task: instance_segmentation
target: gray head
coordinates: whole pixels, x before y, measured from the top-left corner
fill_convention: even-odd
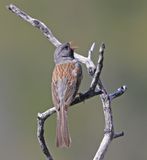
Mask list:
[[[61,63],[69,60],[73,60],[74,58],[74,50],[70,47],[70,43],[65,43],[63,44],[62,44],[58,47],[56,49],[54,55],[54,60],[56,64],[59,63]]]

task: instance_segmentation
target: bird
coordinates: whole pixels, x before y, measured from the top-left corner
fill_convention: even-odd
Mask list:
[[[78,91],[82,78],[82,68],[80,63],[75,59],[74,54],[74,48],[71,47],[71,43],[70,42],[66,42],[57,47],[54,54],[54,58],[55,66],[52,75],[52,81],[51,85],[52,95],[52,100],[56,110],[57,116],[56,135],[56,146],[61,148],[64,147],[70,147],[71,143],[71,138],[69,132],[67,121],[67,116],[68,108],[74,100]]]

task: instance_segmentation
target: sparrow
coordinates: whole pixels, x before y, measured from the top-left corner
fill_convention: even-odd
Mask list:
[[[52,100],[54,105],[56,109],[57,117],[56,136],[56,146],[59,147],[69,147],[71,143],[71,139],[68,128],[67,120],[67,116],[68,108],[70,105],[74,100],[80,85],[82,78],[82,68],[80,64],[74,57],[74,50],[70,45],[70,43],[64,43],[57,47],[54,54],[54,59],[55,65],[52,76],[51,91],[52,89]]]

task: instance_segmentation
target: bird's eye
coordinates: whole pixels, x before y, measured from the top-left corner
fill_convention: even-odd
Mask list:
[[[69,48],[69,46],[65,46],[65,49],[68,50]]]

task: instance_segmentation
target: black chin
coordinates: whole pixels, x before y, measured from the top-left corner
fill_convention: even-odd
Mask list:
[[[74,59],[74,56],[73,51],[70,56],[70,57]]]

